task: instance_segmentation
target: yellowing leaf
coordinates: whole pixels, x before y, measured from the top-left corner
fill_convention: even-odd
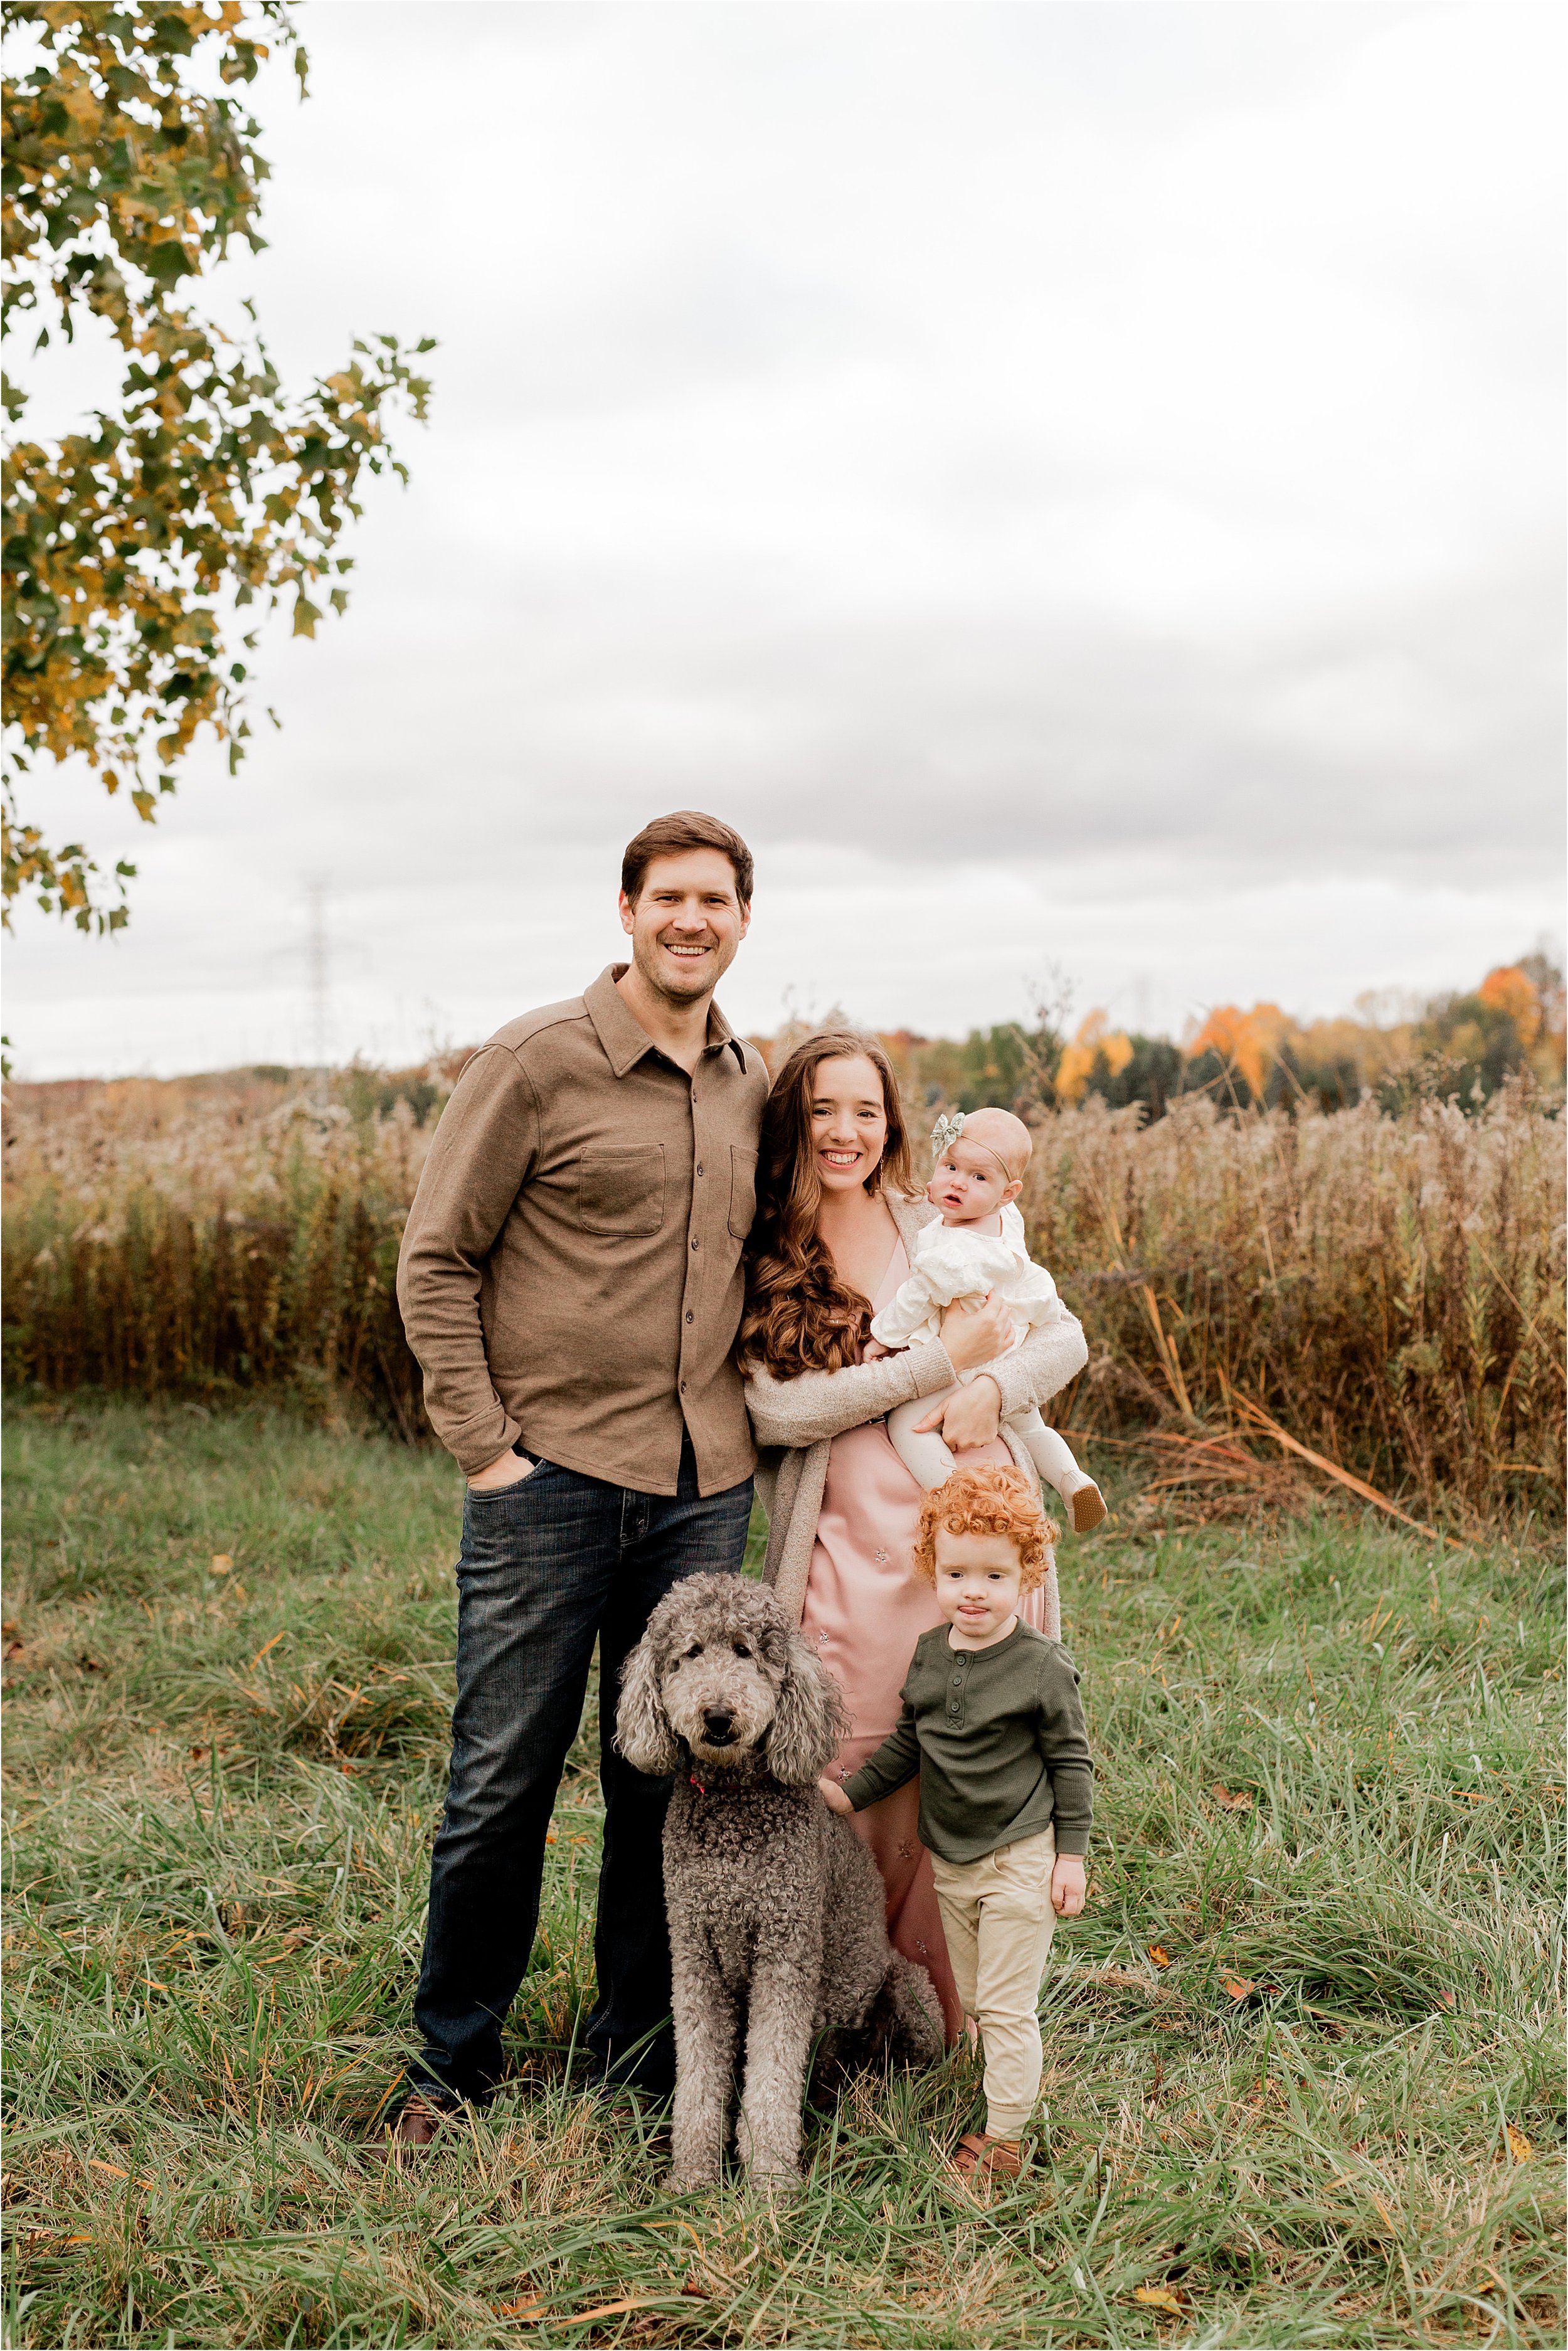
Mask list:
[[[132,2184],[147,2189],[152,2189],[155,2184],[151,2179],[139,2175],[132,2175],[121,2168],[99,2158],[88,2158],[89,2166],[120,2179],[131,2180]]]
[[[1184,2314],[1183,2306],[1176,2295],[1165,2288],[1141,2286],[1134,2291],[1134,2299],[1141,2304],[1160,2309],[1178,2317]]]
[[[230,1573],[233,1567],[233,1559],[231,1554],[219,1553],[211,1555],[209,1573],[219,1575]]]
[[[1159,1969],[1167,1969],[1171,1964],[1170,1954],[1162,1947],[1157,1945],[1147,1946],[1147,1955],[1151,1961]]]
[[[1531,2160],[1534,2153],[1533,2144],[1530,2138],[1511,2123],[1507,2123],[1506,2135],[1510,2154],[1514,2162],[1521,2164]]]
[[[1222,1783],[1215,1782],[1212,1787],[1212,1792],[1219,1803],[1228,1810],[1246,1812],[1253,1808],[1254,1799],[1250,1792],[1231,1792]]]
[[[1253,1980],[1232,1976],[1220,1976],[1221,1988],[1232,2001],[1239,2001],[1247,1999],[1256,1988]]]
[[[621,2314],[656,2305],[665,2298],[660,2295],[621,2298],[561,2318],[559,2323],[575,2326],[611,2316]]]
[[[497,2305],[497,2314],[516,2320],[532,2320],[541,2317],[545,2312],[545,2304],[538,2302],[526,2302],[520,2300]]]

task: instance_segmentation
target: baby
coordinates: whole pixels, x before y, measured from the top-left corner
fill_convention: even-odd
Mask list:
[[[985,2058],[986,2131],[961,2138],[952,2162],[961,2176],[1017,2178],[1021,2168],[1020,2134],[1034,2112],[1043,2068],[1037,2001],[1057,1917],[1073,1917],[1084,1908],[1093,1775],[1073,1661],[1065,1649],[1019,1619],[1019,1595],[1045,1577],[1051,1530],[1031,1485],[1016,1467],[988,1464],[956,1472],[945,1489],[924,1497],[915,1554],[915,1571],[933,1583],[942,1622],[918,1639],[903,1687],[901,1718],[888,1739],[842,1786],[829,1777],[818,1782],[829,1807],[844,1815],[875,1803],[919,1774],[921,1842],[929,1849],[946,1946],[962,2008],[977,2025]]]
[[[915,1243],[911,1276],[870,1325],[874,1338],[890,1350],[939,1339],[942,1312],[956,1301],[980,1302],[992,1290],[1010,1311],[1015,1344],[1033,1325],[1056,1320],[1061,1311],[1052,1277],[1030,1259],[1022,1218],[1015,1205],[1032,1149],[1029,1130],[1018,1117],[998,1107],[940,1119],[932,1137],[939,1157],[925,1196],[941,1211],[941,1221],[923,1228]],[[1061,1436],[1046,1426],[1037,1407],[1031,1405],[1003,1422],[1027,1450],[1040,1476],[1061,1497],[1075,1532],[1085,1533],[1105,1518],[1106,1509],[1096,1483],[1080,1468]],[[920,1485],[929,1489],[943,1485],[955,1469],[954,1456],[940,1436],[915,1426],[931,1409],[928,1396],[896,1407],[888,1416],[888,1435],[902,1461]],[[973,1371],[960,1374],[965,1384],[978,1375]]]

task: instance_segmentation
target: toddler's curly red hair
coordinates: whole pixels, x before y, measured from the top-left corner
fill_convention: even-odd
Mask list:
[[[915,1573],[936,1583],[936,1541],[938,1532],[1004,1536],[1015,1546],[1020,1565],[1020,1589],[1030,1591],[1045,1581],[1051,1547],[1058,1538],[1058,1526],[1048,1518],[1031,1484],[1017,1468],[988,1464],[954,1471],[944,1485],[925,1494],[919,1517],[914,1559]]]

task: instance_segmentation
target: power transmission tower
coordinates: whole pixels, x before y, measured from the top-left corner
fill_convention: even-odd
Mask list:
[[[320,880],[311,880],[307,885],[308,909],[307,963],[312,1017],[312,1036],[316,1089],[319,1101],[324,1103],[327,1099],[329,1071],[329,952],[326,912],[326,883]]]

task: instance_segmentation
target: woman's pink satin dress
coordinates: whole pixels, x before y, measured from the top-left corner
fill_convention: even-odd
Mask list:
[[[830,1771],[842,1778],[857,1771],[893,1729],[901,1711],[900,1691],[919,1635],[942,1621],[932,1587],[914,1574],[912,1561],[921,1490],[894,1451],[881,1419],[833,1437],[802,1618],[802,1633],[841,1687],[852,1727]],[[917,1834],[918,1779],[853,1817],[852,1825],[872,1850],[886,1889],[888,1933],[895,1948],[929,1970],[941,2001],[950,2043],[959,2036],[962,2022],[940,1921],[929,1857]],[[908,1262],[901,1241],[894,1249],[872,1308],[879,1311],[908,1275]],[[1000,1437],[961,1457],[967,1464],[1013,1459]],[[1019,1614],[1042,1630],[1043,1589],[1025,1594]]]

